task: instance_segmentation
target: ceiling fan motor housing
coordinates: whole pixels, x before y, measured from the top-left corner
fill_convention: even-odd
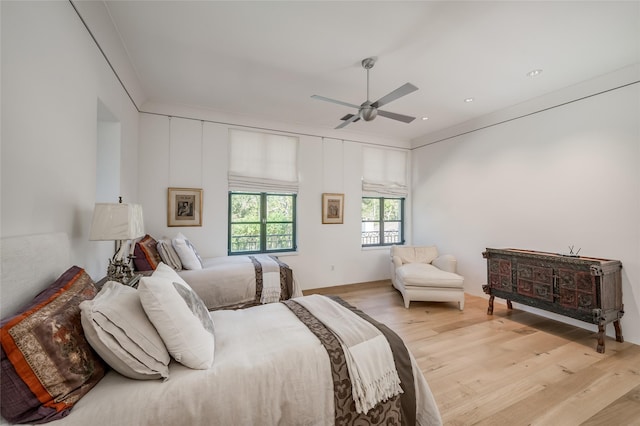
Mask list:
[[[377,108],[375,108],[369,105],[367,105],[360,108],[360,115],[363,120],[367,121],[371,121],[375,119],[377,115],[378,111]]]

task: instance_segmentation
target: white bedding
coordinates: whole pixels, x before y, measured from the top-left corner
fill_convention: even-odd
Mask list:
[[[111,371],[75,405],[67,417],[50,423],[54,426],[171,425],[334,425],[334,399],[331,366],[326,350],[318,339],[284,303],[274,303],[241,310],[223,310],[211,312],[215,327],[216,341],[214,363],[209,370],[193,370],[175,362],[170,363],[169,380],[137,381]],[[441,425],[441,419],[431,392],[415,361],[411,355],[417,408],[417,425]],[[2,270],[2,296],[11,295],[6,289],[38,286],[42,288],[48,284],[49,278],[34,282],[22,273],[13,275],[27,279],[9,280]],[[18,262],[25,269],[34,267],[34,263]],[[3,249],[10,246],[3,239]],[[20,303],[12,297],[9,303]],[[0,424],[7,424],[6,420],[0,418]]]
[[[215,324],[216,348],[214,364],[210,370],[192,370],[174,362],[170,366],[170,378],[166,381],[134,381],[111,371],[84,397],[77,403],[68,416],[51,424],[56,426],[147,425],[161,426],[188,425],[333,425],[333,386],[327,352],[319,341],[297,317],[283,304],[276,303],[235,311],[216,311],[211,313]],[[416,389],[418,425],[441,425],[438,410],[425,380],[412,357]]]
[[[222,307],[233,306],[253,302],[256,295],[256,281],[255,268],[249,256],[228,256],[228,257],[203,258],[203,270],[182,270],[177,273],[185,280],[202,299],[210,310]],[[279,271],[263,267],[263,280],[266,288],[269,284],[279,285]],[[276,262],[266,255],[253,255],[263,264],[270,266]],[[294,279],[293,284],[294,291],[292,297],[299,297],[302,293],[298,285]],[[262,302],[269,302],[274,299],[270,299]]]

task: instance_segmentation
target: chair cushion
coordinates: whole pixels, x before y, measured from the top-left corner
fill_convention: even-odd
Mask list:
[[[431,263],[434,259],[438,257],[438,252],[435,246],[422,247],[410,246],[394,246],[392,256],[399,256],[403,264],[412,263]]]
[[[422,263],[410,263],[402,266],[396,270],[396,276],[406,286],[438,287],[449,288],[463,288],[464,278],[457,274],[449,272],[443,271],[430,264]]]

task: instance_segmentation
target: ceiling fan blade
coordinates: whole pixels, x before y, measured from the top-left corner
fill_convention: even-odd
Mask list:
[[[354,115],[355,114],[347,114],[340,119],[342,120],[347,120],[351,119]],[[361,119],[359,114],[356,114],[357,118],[352,122],[356,122]]]
[[[412,122],[415,118],[410,116],[400,114],[386,111],[378,109],[378,115],[381,116],[392,119],[404,122],[404,123],[408,123]]]
[[[346,120],[335,128],[335,129],[339,129],[343,128],[349,124],[358,120],[359,120],[359,114],[355,114],[357,115],[354,115],[350,118]]]
[[[312,98],[329,102],[339,104],[345,106],[355,108],[359,110],[360,106],[337,100],[336,100],[318,95],[312,95],[311,98]]]
[[[378,101],[374,102],[371,106],[375,108],[381,107],[401,97],[418,90],[417,87],[410,83],[406,83],[400,87],[379,99]]]

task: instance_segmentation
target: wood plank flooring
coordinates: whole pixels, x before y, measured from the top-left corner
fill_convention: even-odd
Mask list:
[[[596,353],[596,326],[590,331],[515,309],[511,312],[497,298],[493,316],[486,315],[487,299],[466,295],[464,312],[459,311],[456,303],[412,302],[409,309],[404,308],[401,296],[391,285],[390,281],[374,282],[304,291],[305,294],[333,294],[341,297],[391,328],[402,337],[414,355],[433,392],[445,425],[529,425],[560,426],[583,425],[623,426],[640,425],[640,346],[626,342],[621,344],[608,336],[605,341],[605,354]],[[624,336],[625,326],[623,317],[622,330]]]

